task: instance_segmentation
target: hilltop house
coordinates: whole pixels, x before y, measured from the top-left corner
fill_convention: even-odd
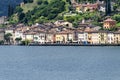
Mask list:
[[[112,28],[116,26],[116,21],[110,18],[106,19],[103,23],[103,27],[104,29],[108,29]]]
[[[93,3],[88,3],[86,4],[77,4],[75,7],[76,11],[79,12],[83,12],[90,11],[91,12],[99,9],[99,4],[97,3],[91,4]]]

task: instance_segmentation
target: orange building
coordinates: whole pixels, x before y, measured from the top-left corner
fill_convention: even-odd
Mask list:
[[[103,24],[103,28],[105,29],[109,29],[115,27],[116,23],[116,21],[111,19],[112,18],[109,18],[105,20]]]

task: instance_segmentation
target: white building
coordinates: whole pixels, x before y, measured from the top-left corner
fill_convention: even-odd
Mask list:
[[[83,43],[87,43],[88,37],[88,33],[83,32],[79,32],[78,35],[78,42],[81,43],[82,42]]]
[[[36,33],[38,34],[34,34],[33,41],[36,42],[41,43],[42,44],[46,42],[46,37],[45,33]]]
[[[114,43],[114,33],[110,32],[112,33],[108,33],[107,36],[107,43],[110,44]]]

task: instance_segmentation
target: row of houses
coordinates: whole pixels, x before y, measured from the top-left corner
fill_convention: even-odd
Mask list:
[[[106,12],[105,11],[105,3],[106,2],[97,0],[96,3],[84,3],[80,4],[78,3],[74,0],[72,3],[73,6],[77,12],[82,12],[80,13],[88,11],[92,12],[97,10],[98,11]]]
[[[16,44],[16,38],[21,38],[21,41],[29,40],[30,42],[34,42],[42,44],[49,43],[70,43],[87,44],[120,44],[120,31],[115,32],[105,31],[89,30],[91,29],[84,31],[83,31],[79,29],[71,28],[61,26],[57,27],[59,26],[54,27],[56,26],[50,26],[38,25],[36,26],[30,26],[32,27],[25,26],[21,26],[13,28],[14,27],[10,27],[0,31],[0,40],[4,40],[4,35],[8,33],[11,33],[12,34],[11,38],[11,42],[14,44]]]

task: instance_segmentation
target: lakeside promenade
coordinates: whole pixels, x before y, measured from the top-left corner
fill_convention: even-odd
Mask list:
[[[41,44],[37,44],[31,43],[27,45],[30,46],[120,46],[120,44],[84,44],[72,43],[66,43],[68,44],[60,43],[62,44],[55,43],[49,44],[51,43]]]

